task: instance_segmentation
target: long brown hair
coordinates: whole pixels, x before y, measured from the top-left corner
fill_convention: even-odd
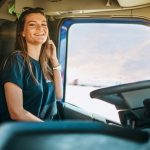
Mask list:
[[[15,50],[20,51],[21,55],[22,54],[25,61],[26,62],[29,69],[29,71],[33,80],[37,83],[39,83],[38,82],[34,75],[32,68],[32,64],[31,64],[29,56],[27,50],[27,44],[24,37],[23,38],[22,33],[24,29],[25,20],[28,15],[32,13],[39,13],[43,15],[46,19],[46,17],[44,13],[42,8],[38,8],[38,7],[36,8],[26,8],[22,13],[19,18],[17,22],[16,37]],[[41,48],[40,59],[39,57],[41,67],[45,78],[46,80],[50,80],[53,81],[53,75],[52,66],[46,54],[45,48],[46,50],[48,43],[48,37],[45,43],[44,42]]]

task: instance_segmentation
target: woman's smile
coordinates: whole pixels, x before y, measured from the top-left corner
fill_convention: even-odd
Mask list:
[[[30,15],[26,17],[26,20],[23,33],[21,34],[26,38],[26,42],[32,44],[38,44],[42,45],[47,39],[48,35],[48,29],[46,19],[44,16],[39,13],[35,14],[30,14]]]

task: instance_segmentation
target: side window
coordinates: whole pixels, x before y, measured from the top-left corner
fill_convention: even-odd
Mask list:
[[[104,87],[138,81],[150,79],[150,62],[149,64],[150,54],[149,52],[150,48],[150,28],[146,25],[124,22],[120,23],[114,22],[99,22],[93,23],[88,21],[88,23],[77,22],[73,24],[68,28],[66,36],[67,36],[66,41],[61,41],[66,43],[66,50],[67,48],[66,56],[67,60],[66,71],[66,80],[65,101],[72,104],[82,108],[88,111],[102,116],[117,122],[119,122],[118,114],[116,108],[112,105],[103,101],[96,99],[91,99],[89,95],[90,91]]]

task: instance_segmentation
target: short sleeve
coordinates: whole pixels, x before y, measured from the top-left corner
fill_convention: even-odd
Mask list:
[[[23,89],[23,75],[24,61],[23,56],[15,54],[16,55],[13,55],[9,56],[4,65],[1,73],[2,73],[2,82],[3,86],[6,82],[10,82],[13,83],[17,85],[22,89]]]

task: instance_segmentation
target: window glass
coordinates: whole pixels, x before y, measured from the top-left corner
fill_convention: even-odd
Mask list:
[[[66,88],[66,94],[65,101],[85,109],[91,112],[98,114],[114,121],[119,122],[118,114],[116,108],[112,105],[103,101],[95,99],[91,99],[89,93],[93,90],[105,87],[127,83],[150,79],[150,62],[149,64],[150,55],[149,51],[150,47],[150,27],[138,24],[104,23],[76,23],[71,26],[68,33],[67,57]]]

